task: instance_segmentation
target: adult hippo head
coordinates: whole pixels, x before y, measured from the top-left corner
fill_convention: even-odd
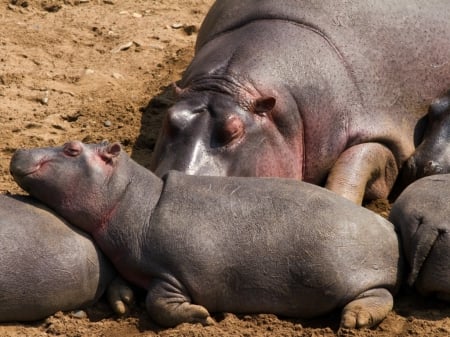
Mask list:
[[[153,155],[151,169],[161,176],[171,169],[199,175],[276,176],[296,178],[326,187],[356,202],[388,196],[401,167],[414,151],[414,136],[422,133],[416,124],[426,113],[431,100],[448,89],[450,46],[446,41],[450,31],[450,21],[444,16],[450,9],[449,1],[439,0],[429,5],[425,11],[419,4],[404,0],[395,2],[384,0],[369,7],[365,4],[339,3],[329,0],[318,3],[310,0],[278,2],[273,0],[251,1],[232,0],[215,3],[202,24],[197,41],[195,56],[176,88],[177,100],[168,112]]]

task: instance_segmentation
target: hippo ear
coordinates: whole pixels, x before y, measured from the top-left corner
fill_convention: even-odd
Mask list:
[[[111,160],[119,155],[121,151],[121,146],[119,143],[115,142],[115,143],[108,145],[102,153],[102,157],[107,160]]]
[[[183,89],[178,86],[174,81],[172,84],[172,86],[173,92],[176,97],[177,95],[177,97],[181,95],[183,91]]]
[[[270,96],[264,96],[266,97],[262,97],[258,98],[254,101],[253,112],[257,114],[269,113],[274,107],[276,103],[276,99],[274,97]]]

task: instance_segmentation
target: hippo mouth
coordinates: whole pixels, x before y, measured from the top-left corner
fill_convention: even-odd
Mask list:
[[[13,176],[19,178],[23,178],[32,175],[36,173],[51,160],[47,158],[43,158],[36,163],[35,163],[31,165],[29,163],[26,165],[21,165],[21,163],[15,161],[20,161],[20,158],[15,158],[11,163],[10,171]]]

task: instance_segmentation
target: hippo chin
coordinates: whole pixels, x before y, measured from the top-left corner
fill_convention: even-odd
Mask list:
[[[18,150],[11,160],[11,171],[19,185],[77,226],[91,234],[97,243],[125,278],[148,291],[146,305],[151,316],[159,325],[172,326],[185,322],[214,323],[209,312],[258,313],[272,313],[285,316],[310,318],[325,314],[343,307],[341,325],[345,327],[366,327],[376,325],[388,314],[393,304],[392,294],[397,289],[401,274],[401,261],[397,237],[392,224],[383,218],[321,187],[298,181],[286,179],[192,176],[171,171],[162,179],[131,160],[118,144],[85,145],[79,142],[70,142],[61,147]]]
[[[399,170],[412,153],[423,132],[417,122],[424,116],[431,101],[448,89],[450,73],[450,43],[449,1],[385,0],[374,2],[293,0],[229,0],[216,2],[205,18],[198,35],[195,56],[176,88],[177,101],[167,112],[153,155],[151,169],[160,177],[171,169],[197,175],[246,176],[274,176],[295,178],[326,187],[359,204],[364,199],[386,198],[390,192]]]
[[[0,310],[0,322],[17,321],[29,321],[42,319],[61,310],[65,311],[82,308],[96,301],[111,281],[115,273],[113,268],[87,235],[67,223],[43,205],[30,197],[0,195],[0,297],[1,301]]]
[[[410,274],[407,281],[424,295],[432,295],[450,302],[450,210],[448,206],[450,202],[450,174],[443,174],[426,177],[418,180],[407,187],[394,203],[390,215],[390,219],[399,229],[406,259],[410,267]]]

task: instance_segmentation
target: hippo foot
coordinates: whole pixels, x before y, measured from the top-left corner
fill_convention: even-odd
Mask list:
[[[344,307],[341,320],[341,327],[346,328],[366,328],[374,326],[382,321],[393,308],[393,298],[389,291],[385,289],[371,289],[361,294],[354,300],[349,303]]]
[[[123,279],[116,277],[109,286],[107,290],[107,299],[111,307],[116,314],[123,315],[128,312],[129,308],[128,306],[133,302],[134,297],[133,292]]]
[[[191,303],[189,298],[184,291],[172,284],[167,283],[163,281],[154,281],[149,290],[146,301],[147,310],[154,321],[158,324],[165,327],[173,327],[182,323],[200,323],[206,326],[216,324],[205,307]]]

